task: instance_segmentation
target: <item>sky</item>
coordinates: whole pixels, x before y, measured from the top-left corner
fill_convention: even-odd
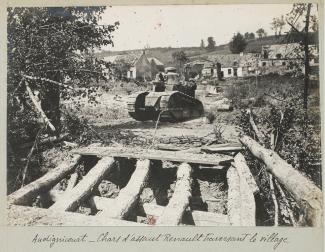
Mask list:
[[[243,34],[246,32],[256,32],[257,29],[262,28],[269,34],[274,34],[270,24],[274,17],[279,17],[289,12],[292,8],[292,4],[252,4],[240,5],[188,5],[146,6],[119,6],[107,7],[102,17],[101,24],[112,24],[116,21],[120,22],[119,29],[113,33],[114,47],[109,46],[101,49],[119,51],[119,50],[142,49],[147,46],[152,47],[182,47],[199,46],[202,38],[206,42],[207,37],[212,36],[215,40],[217,45],[227,43],[230,41],[234,33],[239,32]]]

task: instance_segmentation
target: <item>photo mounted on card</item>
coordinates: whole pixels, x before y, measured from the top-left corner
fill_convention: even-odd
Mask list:
[[[135,2],[131,5],[105,2],[63,4],[47,1],[44,6],[40,3],[21,5],[15,3],[6,5],[6,51],[7,143],[6,186],[7,227],[88,227],[109,227],[93,236],[87,233],[66,233],[62,236],[52,233],[32,233],[28,239],[33,246],[61,246],[65,243],[125,243],[134,241],[140,243],[197,242],[200,246],[208,243],[212,250],[225,245],[256,249],[289,251],[295,238],[281,233],[282,227],[301,229],[311,227],[323,234],[323,215],[320,84],[323,77],[320,64],[320,39],[323,35],[323,2],[308,3],[224,3],[215,1],[208,4]],[[239,228],[269,227],[255,233]],[[114,229],[122,226],[132,228],[136,233]],[[320,251],[321,240],[316,240],[315,251]],[[146,235],[134,234],[143,230]],[[172,233],[176,226],[178,233]]]

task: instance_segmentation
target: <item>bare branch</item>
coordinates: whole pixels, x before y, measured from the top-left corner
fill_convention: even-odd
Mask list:
[[[303,34],[301,30],[300,32],[292,23],[287,20],[286,21],[290,26],[290,28],[291,26],[293,30],[294,30],[298,33],[302,35]]]
[[[55,128],[45,114],[33,93],[29,86],[27,81],[25,81],[25,83],[26,89],[35,107],[38,111],[40,114],[46,125],[50,127],[50,129],[54,132],[56,130]]]
[[[39,137],[44,128],[41,128],[38,132],[36,136],[35,140],[31,149],[27,157],[27,162],[22,172],[22,176],[21,187],[25,186],[24,185],[25,180],[29,164],[32,156],[34,152],[36,146],[38,142]]]
[[[73,90],[73,88],[71,86],[64,84],[60,82],[54,81],[46,78],[38,77],[30,76],[25,74],[21,74],[24,78],[32,80],[39,80],[51,83],[52,84],[53,84],[63,87],[67,89]]]

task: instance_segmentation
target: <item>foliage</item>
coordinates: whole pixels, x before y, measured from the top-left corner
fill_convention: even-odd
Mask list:
[[[213,37],[209,37],[207,38],[208,46],[207,44],[207,49],[210,51],[214,50],[215,48],[216,43]]]
[[[282,30],[286,23],[285,22],[283,14],[281,17],[273,18],[273,20],[271,24],[271,29],[274,30],[275,34],[275,36],[280,35],[281,35]]]
[[[255,35],[256,34],[247,32],[244,34],[244,38],[247,40],[255,39]]]
[[[17,170],[26,164],[26,153],[17,149],[22,143],[34,141],[37,133],[44,125],[32,103],[25,87],[27,81],[35,96],[45,113],[57,130],[55,134],[59,135],[61,128],[60,99],[71,99],[72,95],[67,93],[67,89],[55,83],[65,83],[76,89],[76,87],[85,87],[93,81],[106,80],[105,69],[110,68],[109,64],[94,57],[94,50],[104,45],[113,45],[112,34],[118,27],[118,22],[112,25],[98,25],[105,7],[48,7],[26,8],[7,8],[7,28],[8,32],[7,43],[8,66],[7,71],[8,111],[8,145],[14,155],[8,154],[8,177],[9,182],[17,175]],[[74,95],[76,97],[83,93],[89,97],[89,90],[86,88],[77,90]],[[36,167],[39,167],[39,163],[29,172],[38,174]],[[43,81],[38,78],[45,78],[56,82]],[[25,162],[15,163],[15,159],[25,160]],[[25,78],[26,75],[35,78],[31,80]],[[45,132],[42,137],[47,137],[49,132]]]
[[[115,61],[114,65],[112,67],[112,73],[116,79],[117,78],[119,80],[124,80],[122,79],[126,78],[128,70],[130,69],[131,65],[123,59],[118,59],[120,60]]]
[[[256,35],[257,34],[259,39],[260,39],[267,36],[267,35],[266,31],[262,28],[260,28],[256,31]]]
[[[188,60],[188,58],[184,51],[175,51],[172,55],[173,58],[177,65],[179,69],[177,70],[181,70],[182,67],[184,63],[186,63]]]
[[[247,43],[243,35],[238,32],[239,33],[235,34],[229,44],[230,51],[233,53],[238,53],[243,52],[247,45]]]
[[[110,25],[99,25],[100,15],[104,12],[105,7],[74,7],[56,8],[8,8],[8,93],[11,94],[16,90],[15,96],[18,102],[25,102],[28,98],[25,93],[23,84],[19,85],[22,79],[22,74],[38,77],[46,78],[57,81],[62,82],[68,79],[72,82],[79,85],[87,85],[90,81],[95,80],[105,79],[104,69],[110,66],[107,63],[94,57],[93,50],[103,45],[113,44],[111,33],[117,28],[118,24]],[[54,124],[58,124],[58,118],[54,119],[51,111],[58,108],[60,92],[66,91],[48,82],[32,81],[31,88],[40,92],[40,97],[42,108]]]

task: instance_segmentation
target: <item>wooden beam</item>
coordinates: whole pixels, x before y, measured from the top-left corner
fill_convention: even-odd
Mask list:
[[[127,185],[120,191],[118,196],[111,202],[103,207],[102,211],[99,215],[107,216],[111,218],[124,219],[136,204],[141,193],[147,181],[149,176],[150,160],[138,160],[137,163],[136,168],[129,181]]]
[[[50,208],[57,211],[73,211],[77,209],[82,201],[86,199],[90,195],[93,190],[101,181],[104,177],[110,171],[113,166],[114,162],[114,158],[110,157],[105,157],[99,161],[73,189],[63,195],[57,202],[53,204]]]
[[[73,151],[74,153],[87,156],[88,155],[92,156],[93,155],[101,157],[108,156],[128,158],[143,159],[156,160],[171,161],[183,163],[184,162],[189,163],[202,164],[221,165],[225,165],[230,164],[233,160],[232,156],[221,154],[207,154],[189,153],[181,151],[166,151],[150,149],[136,148],[97,147],[95,148],[83,148]]]
[[[177,179],[173,195],[163,213],[157,220],[157,225],[165,225],[176,226],[181,222],[184,211],[188,207],[189,203],[189,199],[191,196],[191,185],[192,179],[191,177],[192,169],[190,165],[186,163],[182,163],[179,167],[177,173]]]
[[[63,162],[56,168],[48,172],[43,176],[9,195],[7,199],[10,204],[22,205],[26,205],[31,204],[31,201],[38,195],[49,190],[50,189],[70,173],[72,173],[79,164],[81,160],[81,155],[74,155],[71,160]]]
[[[236,168],[241,179],[246,179],[252,193],[255,194],[259,192],[259,189],[253,176],[247,164],[244,156],[240,153],[238,153],[234,158],[234,164]]]
[[[265,163],[267,170],[275,176],[275,177],[293,196],[300,206],[308,225],[318,227],[322,226],[323,211],[322,202],[322,192],[313,182],[303,175],[280,157],[277,153],[271,150],[266,149],[259,144],[248,136],[243,136],[240,140],[251,152],[253,155]]]
[[[250,188],[249,184],[247,182],[246,178],[239,174],[238,170],[234,166],[230,166],[227,173],[228,191],[228,214],[231,225],[236,226],[256,226],[256,210],[255,199],[253,193]]]
[[[146,225],[134,222],[113,219],[107,218],[102,218],[95,216],[88,216],[83,214],[66,212],[59,212],[48,209],[40,208],[28,207],[24,206],[10,205],[8,209],[8,225],[11,226],[144,226]]]

